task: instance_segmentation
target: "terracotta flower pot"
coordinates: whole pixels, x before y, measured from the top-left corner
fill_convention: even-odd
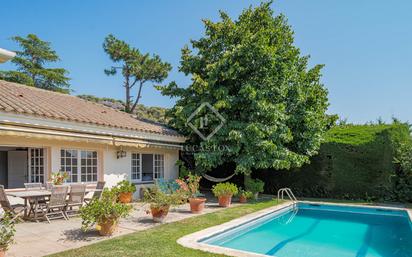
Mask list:
[[[160,207],[151,207],[151,213],[154,221],[157,222],[163,222],[163,221],[166,217],[169,211],[170,206],[164,206]]]
[[[206,198],[189,198],[190,208],[192,213],[197,214],[202,212],[204,208],[206,200]]]
[[[6,250],[3,248],[1,248],[0,251],[0,257],[5,257],[6,255]]]
[[[243,195],[242,194],[239,198],[239,202],[242,203],[247,203],[247,198]]]
[[[117,220],[113,219],[109,219],[103,222],[98,224],[99,230],[99,234],[102,236],[109,236],[113,234],[116,231],[117,227]]]
[[[123,192],[119,194],[119,201],[122,203],[130,203],[132,202],[133,194],[132,192]]]
[[[229,207],[231,204],[232,195],[222,195],[224,196],[219,196],[218,198],[219,206],[224,207]]]

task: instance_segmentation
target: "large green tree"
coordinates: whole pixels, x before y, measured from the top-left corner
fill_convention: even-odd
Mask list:
[[[46,65],[59,61],[59,58],[57,54],[51,47],[51,43],[42,40],[33,34],[30,34],[25,37],[16,36],[11,39],[19,44],[21,51],[16,51],[16,56],[10,61],[16,65],[17,70],[13,71],[0,71],[0,79],[23,84],[57,92],[68,93],[70,92],[69,78],[65,75],[69,74],[64,68],[46,68]]]
[[[132,47],[125,42],[116,38],[112,35],[108,35],[105,39],[103,46],[104,50],[113,62],[120,64],[120,66],[113,66],[105,70],[106,75],[115,75],[119,70],[124,78],[123,86],[125,89],[125,111],[129,113],[133,113],[137,106],[141,97],[142,89],[145,83],[150,82],[154,82],[159,83],[166,79],[170,70],[172,68],[170,64],[162,61],[158,55],[151,56],[148,54],[143,54],[136,48]],[[133,98],[131,91],[137,84],[137,95]]]
[[[204,20],[205,34],[201,39],[191,41],[192,48],[186,46],[182,50],[181,71],[193,78],[189,87],[179,87],[175,82],[159,88],[165,96],[179,97],[176,104],[170,111],[171,125],[190,138],[190,143],[200,144],[194,155],[197,166],[205,172],[226,162],[236,163],[236,172],[248,174],[254,169],[287,169],[299,166],[309,161],[309,157],[316,154],[322,140],[322,135],[330,122],[325,112],[328,106],[327,91],[320,81],[322,64],[308,69],[308,56],[302,56],[299,50],[294,44],[293,32],[284,15],[274,16],[270,1],[255,8],[245,9],[237,20],[232,20],[226,13],[221,12],[219,21]],[[216,128],[221,121],[215,115],[205,108],[199,112],[190,120],[192,114],[204,102],[210,103],[223,117],[226,121],[221,129],[208,140],[202,140],[187,124],[189,118],[191,124],[206,124],[205,114],[208,114],[207,124],[211,129]]]

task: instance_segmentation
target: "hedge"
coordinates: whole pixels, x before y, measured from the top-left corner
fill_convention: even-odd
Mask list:
[[[324,142],[319,150],[319,154],[313,157],[310,163],[298,169],[288,170],[258,170],[253,172],[253,176],[265,180],[265,192],[275,194],[280,187],[290,187],[298,196],[309,197],[334,198],[356,199],[377,200],[375,199],[397,200],[393,198],[393,174],[395,174],[396,166],[394,162],[396,151],[400,144],[410,141],[409,129],[408,125],[396,123],[389,125],[348,125],[335,127],[326,133]]]

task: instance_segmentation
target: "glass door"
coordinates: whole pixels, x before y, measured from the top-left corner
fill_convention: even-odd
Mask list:
[[[29,157],[28,181],[31,183],[44,183],[45,169],[46,164],[45,157],[46,149],[42,148],[29,148],[29,154],[28,159]]]

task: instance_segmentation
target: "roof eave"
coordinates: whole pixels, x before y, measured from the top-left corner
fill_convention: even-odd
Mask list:
[[[0,111],[0,123],[16,125],[28,127],[52,129],[56,130],[67,131],[90,134],[90,133],[100,135],[107,135],[127,138],[147,140],[154,140],[162,142],[169,142],[182,144],[188,139],[180,135],[171,135],[140,131],[126,129],[122,129],[91,124],[87,124],[79,122],[66,121],[49,119],[27,115],[3,112]]]
[[[6,62],[14,57],[15,57],[16,53],[0,48],[0,63],[2,63]]]

